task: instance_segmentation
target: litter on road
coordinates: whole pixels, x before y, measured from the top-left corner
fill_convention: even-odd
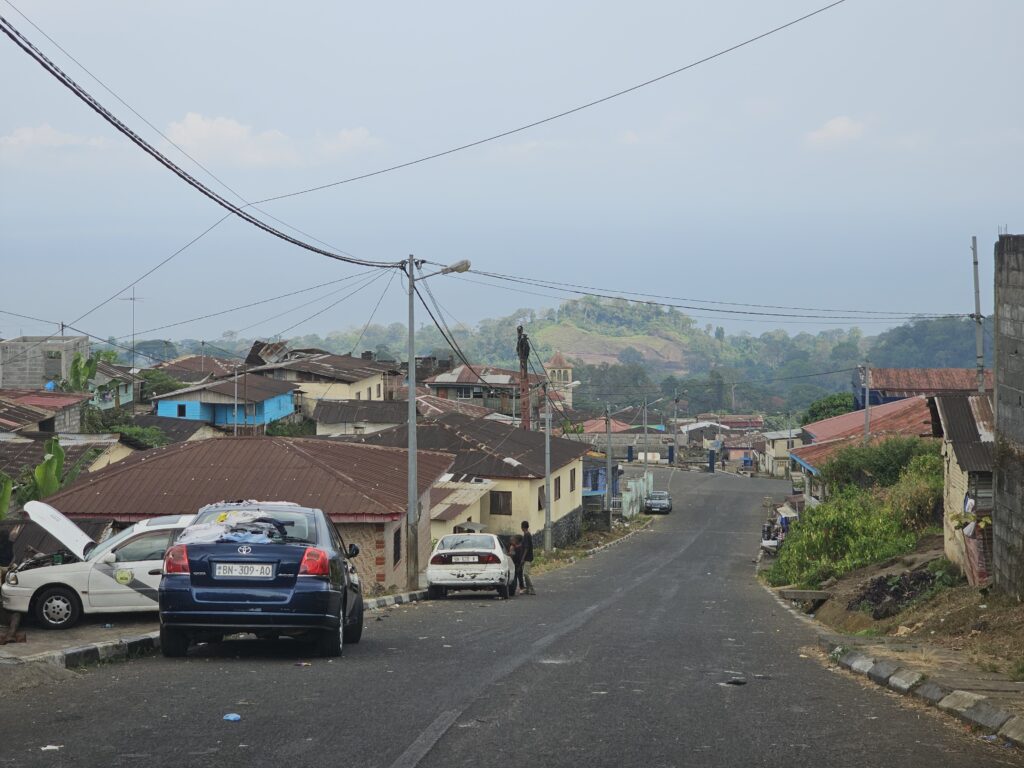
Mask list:
[[[222,718],[226,721],[236,722],[241,720],[241,716],[236,713],[228,713]]]

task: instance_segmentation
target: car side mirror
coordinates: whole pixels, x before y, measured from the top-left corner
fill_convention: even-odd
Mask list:
[[[354,558],[359,555],[360,550],[358,546],[354,543],[349,545],[348,552],[348,558]]]
[[[100,558],[100,562],[106,564],[112,564],[116,562],[116,553],[112,552],[108,552]]]

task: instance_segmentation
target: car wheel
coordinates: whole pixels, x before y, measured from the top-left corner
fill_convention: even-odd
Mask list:
[[[509,596],[513,597],[517,594],[518,582],[515,576],[513,574],[513,578],[510,583],[509,590]]]
[[[70,588],[57,586],[48,588],[40,593],[35,602],[35,616],[42,626],[48,629],[67,629],[73,626],[79,621],[81,614],[81,604],[77,595]]]
[[[497,590],[499,597],[507,600],[510,596],[510,585],[506,583],[499,586]]]
[[[343,642],[346,644],[355,644],[359,643],[363,629],[363,615],[364,609],[362,596],[360,596],[357,604],[353,612],[353,619],[352,623],[346,626],[343,633]]]
[[[442,600],[447,598],[447,590],[445,587],[437,585],[430,585],[428,588],[428,600]]]
[[[321,632],[317,639],[317,651],[320,656],[329,658],[341,656],[343,651],[344,635],[344,621],[342,616],[339,616],[339,627],[326,629]]]
[[[160,625],[160,642],[161,652],[164,657],[173,658],[178,658],[186,656],[190,643],[188,635],[183,631],[179,629],[170,628],[165,625]]]

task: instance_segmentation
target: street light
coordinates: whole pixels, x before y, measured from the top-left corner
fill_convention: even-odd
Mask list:
[[[417,464],[416,457],[417,447],[415,341],[415,269],[424,262],[417,263],[413,255],[409,255],[405,268],[408,281],[408,435],[407,536],[407,580],[411,589],[419,589]],[[420,280],[443,274],[466,272],[472,266],[468,260],[461,260],[429,275],[421,276]]]
[[[545,510],[544,551],[549,553],[552,548],[551,525],[551,463],[550,446],[551,424],[551,403],[548,393],[548,382],[544,381],[543,387],[545,402]],[[581,381],[574,381],[560,388],[566,390],[570,390],[580,385]]]

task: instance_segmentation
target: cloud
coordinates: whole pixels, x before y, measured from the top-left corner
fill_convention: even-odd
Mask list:
[[[318,149],[320,154],[329,157],[347,154],[372,149],[381,143],[380,139],[372,135],[370,131],[363,127],[344,129],[332,134],[318,138]]]
[[[866,127],[865,123],[855,120],[848,116],[838,116],[829,120],[816,130],[809,132],[805,138],[809,145],[817,147],[827,147],[847,143],[861,138],[864,133]]]
[[[103,138],[83,136],[62,132],[45,123],[34,127],[29,126],[18,128],[8,134],[0,135],[0,155],[6,159],[13,159],[24,156],[32,152],[47,150],[61,150],[85,147],[101,147],[106,144]]]
[[[619,139],[620,142],[627,145],[635,145],[640,143],[644,140],[637,131],[629,129],[620,134]]]
[[[189,112],[182,121],[171,123],[166,134],[173,142],[201,160],[215,162],[220,166],[229,165],[248,168],[291,167],[300,164],[301,156],[289,137],[277,130],[255,131],[252,127],[226,117],[209,118],[197,113]]]

